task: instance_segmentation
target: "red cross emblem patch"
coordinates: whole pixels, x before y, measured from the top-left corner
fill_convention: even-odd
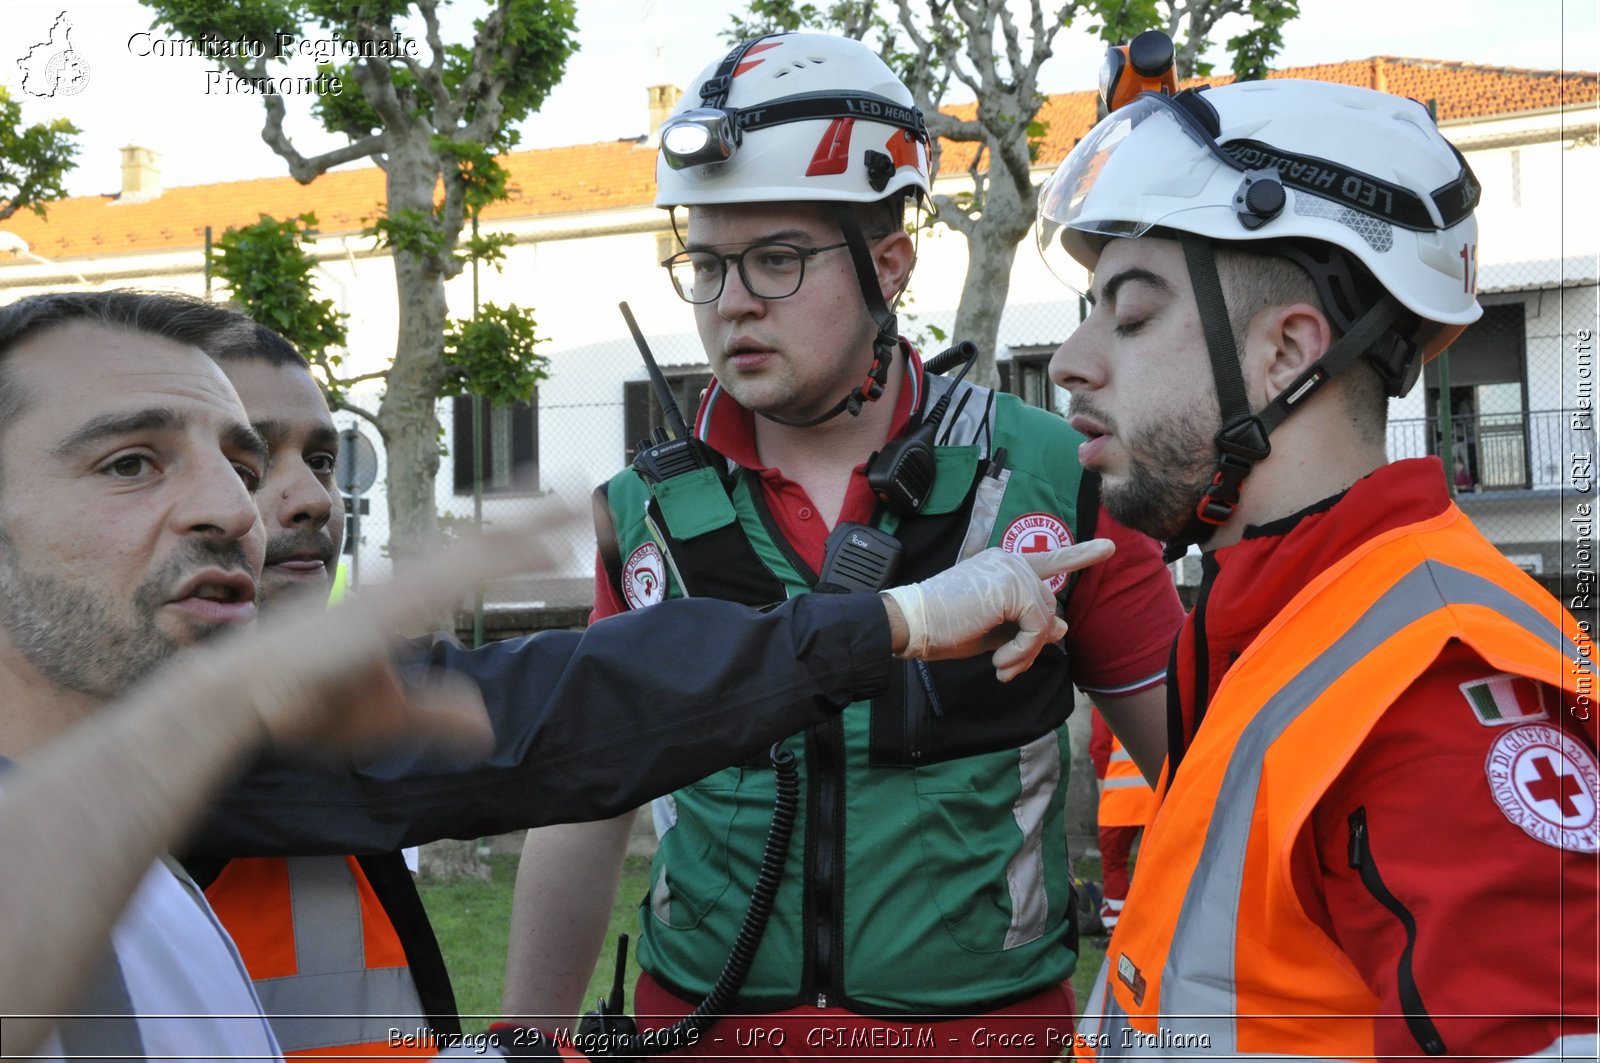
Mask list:
[[[622,591],[630,607],[637,610],[664,600],[666,587],[663,558],[659,547],[653,542],[648,542],[636,549],[629,557],[624,566],[622,576]]]
[[[1041,512],[1033,512],[1018,517],[1008,526],[1001,539],[1000,546],[1006,551],[1020,554],[1051,551],[1074,544],[1070,533],[1063,521],[1054,515]],[[1065,586],[1068,576],[1064,573],[1051,578],[1049,585],[1052,592],[1058,592]]]
[[[1549,724],[1529,724],[1511,727],[1495,738],[1485,763],[1492,796],[1507,818],[1532,837],[1552,847],[1587,853],[1600,852],[1600,769],[1594,753],[1582,741]]]

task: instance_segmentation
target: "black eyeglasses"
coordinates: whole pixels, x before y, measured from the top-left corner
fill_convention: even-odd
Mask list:
[[[819,254],[847,246],[844,242],[821,247],[806,247],[780,242],[754,244],[735,254],[693,249],[678,253],[663,262],[680,297],[694,305],[715,302],[723,291],[729,262],[736,263],[741,280],[751,295],[763,299],[781,299],[794,295],[802,284],[806,260]]]

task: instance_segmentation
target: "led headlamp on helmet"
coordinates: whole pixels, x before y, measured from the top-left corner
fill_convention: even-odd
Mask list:
[[[864,403],[879,397],[898,343],[897,319],[884,300],[854,205],[876,203],[894,196],[927,196],[929,184],[929,136],[909,91],[875,53],[860,41],[820,34],[790,33],[745,40],[701,73],[696,86],[660,129],[656,205],[663,208],[750,203],[814,202],[830,204],[846,241],[866,306],[878,327],[873,362],[862,384],[808,427],[843,412],[858,413]]]
[[[1233,514],[1244,478],[1270,451],[1269,433],[1332,377],[1364,357],[1378,369],[1388,395],[1404,395],[1428,361],[1482,313],[1475,299],[1478,185],[1463,157],[1438,131],[1427,111],[1414,101],[1346,85],[1273,78],[1175,94],[1142,93],[1098,122],[1041,189],[1038,240],[1047,261],[1071,285],[1073,264],[1091,272],[1107,239],[1157,235],[1178,239],[1183,246],[1222,406],[1218,469],[1183,535],[1169,545],[1169,555],[1204,540]],[[1331,324],[1341,333],[1323,357],[1262,410],[1250,411],[1214,256],[1217,246],[1284,257],[1303,267],[1316,283]]]

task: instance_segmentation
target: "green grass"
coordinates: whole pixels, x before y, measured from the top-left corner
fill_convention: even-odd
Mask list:
[[[500,1002],[508,943],[512,893],[518,860],[515,854],[489,855],[490,881],[418,879],[417,885],[445,959],[466,1033],[481,1032],[500,1017]]]
[[[453,985],[465,1033],[481,1032],[500,1017],[513,890],[518,859],[516,854],[498,854],[487,857],[491,872],[490,881],[418,879],[418,888],[438,939]],[[630,937],[628,986],[631,1011],[631,988],[639,970],[633,954],[637,920],[636,906],[648,883],[648,860],[628,856],[596,974],[584,998],[587,1009],[598,995],[608,994],[612,979],[617,933],[626,932]]]
[[[452,980],[466,1033],[480,1032],[499,1018],[509,931],[512,894],[518,857],[512,853],[488,856],[492,877],[488,882],[419,880],[418,887],[438,938]],[[588,1009],[597,997],[610,994],[618,933],[627,933],[630,938],[627,979],[629,1012],[633,1005],[631,990],[639,971],[635,956],[638,902],[648,887],[648,860],[628,856],[599,964],[583,1000]],[[1087,936],[1081,942],[1079,962],[1073,980],[1080,1012],[1086,1001],[1104,954]],[[1076,862],[1080,876],[1098,879],[1099,861],[1083,859]]]

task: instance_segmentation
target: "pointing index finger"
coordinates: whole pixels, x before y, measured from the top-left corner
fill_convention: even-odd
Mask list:
[[[1022,555],[1040,579],[1048,579],[1054,576],[1080,569],[1104,561],[1115,553],[1115,545],[1110,539],[1098,538],[1056,550]]]

